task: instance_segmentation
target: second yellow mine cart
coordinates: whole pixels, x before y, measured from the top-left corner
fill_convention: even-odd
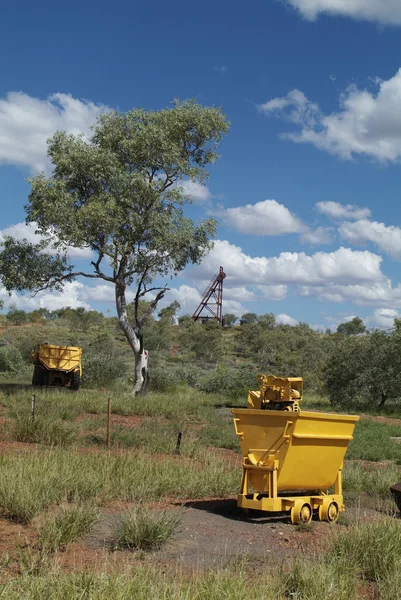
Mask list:
[[[31,357],[34,364],[34,371],[32,381],[32,385],[37,386],[56,386],[67,387],[75,391],[79,390],[82,373],[82,366],[81,362],[82,350],[80,347],[68,346],[60,346],[48,344],[39,344]]]
[[[243,458],[243,469],[241,486],[238,498],[238,505],[244,508],[275,512],[289,511],[292,523],[309,522],[315,510],[321,520],[336,522],[340,511],[344,510],[342,490],[341,472],[344,458],[349,442],[352,438],[355,424],[359,420],[359,416],[300,411],[297,402],[295,410],[289,410],[288,406],[280,410],[261,408],[232,409],[236,434],[239,436]],[[255,395],[249,397],[249,405],[253,406],[256,392],[250,392]]]

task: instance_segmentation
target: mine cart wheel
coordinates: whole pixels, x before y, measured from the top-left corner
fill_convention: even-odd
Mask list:
[[[328,507],[327,512],[327,521],[333,523],[337,521],[339,516],[339,508],[337,503],[335,502],[331,502]]]
[[[322,521],[326,521],[332,523],[337,522],[339,515],[339,508],[337,502],[333,502],[324,504],[319,507],[319,519]]]
[[[291,509],[290,515],[292,524],[296,524],[301,523],[307,524],[311,522],[312,516],[312,506],[308,503],[296,502],[294,506]]]

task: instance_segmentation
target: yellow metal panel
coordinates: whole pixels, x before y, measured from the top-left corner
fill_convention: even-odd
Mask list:
[[[37,359],[47,368],[53,370],[61,370],[67,372],[79,368],[81,371],[81,361],[82,349],[78,347],[66,346],[59,346],[47,344],[39,344],[37,350]]]
[[[295,412],[249,409],[232,409],[235,419],[236,430],[239,436],[243,456],[247,465],[249,483],[256,492],[265,493],[269,491],[269,468],[273,467],[274,461],[278,461],[277,484],[278,491],[296,490],[325,491],[333,485],[341,468],[349,441],[352,437],[355,425],[359,418],[358,416],[301,411]]]

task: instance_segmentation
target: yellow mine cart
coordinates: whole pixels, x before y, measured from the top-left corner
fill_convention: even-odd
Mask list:
[[[360,418],[356,416],[303,411],[299,410],[299,403],[302,398],[302,378],[282,378],[260,375],[258,379],[261,387],[260,391],[249,392],[247,409],[233,409],[235,431],[239,437],[243,456],[242,467],[242,480],[237,502],[239,507],[272,512],[289,511],[293,524],[310,522],[315,510],[320,520],[336,522],[340,511],[344,511],[341,474],[344,457],[356,423]]]
[[[82,373],[82,366],[81,362],[82,350],[80,347],[66,346],[61,346],[46,344],[39,344],[33,353],[32,358],[34,365],[34,371],[32,381],[32,385],[37,386],[55,386],[68,387],[72,390],[79,390]]]

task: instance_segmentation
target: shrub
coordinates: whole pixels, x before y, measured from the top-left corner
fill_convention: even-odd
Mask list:
[[[0,372],[16,373],[20,371],[23,367],[23,360],[21,354],[18,349],[10,345],[5,346],[0,346]]]
[[[124,379],[126,375],[126,363],[118,353],[113,337],[106,332],[97,336],[94,340],[83,352],[83,371],[82,384],[88,387],[106,387],[111,385],[119,379]]]
[[[256,389],[259,387],[255,375],[255,370],[248,367],[231,369],[219,367],[199,385],[200,389],[208,393],[220,393],[225,394],[233,398],[244,398],[244,403],[246,403],[247,394],[250,389]]]
[[[163,392],[175,387],[179,382],[177,376],[174,371],[171,371],[165,368],[159,367],[155,367],[150,370],[150,385],[152,390]]]
[[[122,549],[151,551],[160,549],[172,536],[178,532],[182,517],[181,511],[165,511],[161,513],[154,512],[143,506],[139,506],[130,510],[130,511],[120,518],[117,527],[116,544],[116,548]]]

